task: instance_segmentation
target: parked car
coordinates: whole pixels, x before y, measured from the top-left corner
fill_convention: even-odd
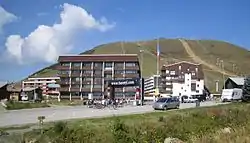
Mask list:
[[[161,98],[160,98],[154,103],[152,107],[156,110],[158,109],[159,110],[176,109],[178,109],[180,106],[180,102],[178,98],[170,97],[163,97]]]
[[[185,103],[194,103],[198,101],[198,99],[194,97],[190,96],[182,96],[182,102]]]

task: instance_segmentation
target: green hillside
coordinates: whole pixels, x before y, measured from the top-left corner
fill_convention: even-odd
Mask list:
[[[199,57],[202,61],[208,63],[205,65],[203,65],[205,76],[205,83],[208,88],[213,91],[215,87],[215,81],[218,80],[220,81],[220,87],[222,87],[223,80],[223,76],[222,72],[217,69],[219,68],[216,64],[217,59],[224,61],[225,68],[224,68],[228,75],[225,75],[225,79],[228,76],[246,75],[246,74],[250,73],[250,66],[246,66],[250,63],[250,52],[247,50],[232,44],[220,41],[210,40],[185,40],[196,57],[192,57],[187,51],[182,44],[179,39],[164,39],[160,39],[161,55],[161,65],[166,64],[174,63],[182,60],[193,62],[200,62],[194,58]],[[129,54],[140,54],[140,50],[143,50],[143,76],[146,77],[156,73],[156,58],[155,54],[157,41],[155,40],[148,40],[150,41],[127,42],[120,42],[112,43],[101,45],[96,47],[91,50],[81,53],[82,54],[120,54],[124,53]],[[55,64],[51,66],[43,69],[30,76],[42,77],[47,76],[54,76],[58,72],[54,68]],[[233,64],[235,64],[234,69]]]

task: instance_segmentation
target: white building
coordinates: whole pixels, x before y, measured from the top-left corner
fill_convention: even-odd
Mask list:
[[[173,96],[180,96],[178,97],[184,96],[203,95],[204,89],[204,74],[202,70],[202,66],[200,64],[196,64],[184,61],[177,63],[168,65],[164,65],[161,70],[161,77],[162,81],[161,82],[161,88],[162,86],[161,92],[165,93],[170,94]]]
[[[61,77],[35,77],[37,78],[34,77],[30,78],[26,79],[28,80],[22,81],[22,89],[27,88],[25,87],[29,87],[33,88],[36,87],[40,87],[43,91],[43,95],[47,95],[48,89],[48,85],[51,84],[56,84],[58,80],[59,82],[60,78]]]
[[[155,91],[157,84],[157,79],[158,81],[158,87],[160,86],[161,78],[160,80],[160,75],[154,75],[150,77],[145,79],[144,82],[144,92],[145,96],[144,99],[147,100],[151,100],[155,99],[152,97],[155,95]]]

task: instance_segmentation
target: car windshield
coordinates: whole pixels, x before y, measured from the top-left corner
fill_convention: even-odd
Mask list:
[[[161,98],[156,101],[158,102],[164,102],[169,101],[169,98]]]

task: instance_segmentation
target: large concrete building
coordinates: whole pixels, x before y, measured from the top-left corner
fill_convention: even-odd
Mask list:
[[[162,80],[161,84],[161,88],[160,92],[163,93],[169,94],[175,96],[182,96],[186,95],[187,96],[198,95],[202,95],[204,91],[204,75],[201,64],[196,64],[184,61],[176,63],[168,65],[164,65],[161,70],[161,80]]]
[[[136,54],[102,54],[98,55],[76,55],[60,56],[58,60],[59,64],[58,68],[59,72],[60,79],[60,83],[61,89],[60,87],[61,98],[73,99],[74,98],[79,99],[88,98],[88,94],[92,94],[94,98],[101,98],[105,95],[106,86],[110,80],[114,80],[133,79],[137,79],[141,77],[141,75],[138,57]],[[115,97],[129,97],[134,98],[135,93],[137,87],[130,86],[126,87],[115,88]]]
[[[157,85],[157,80],[158,82],[158,88],[160,88],[161,84],[161,80],[160,75],[153,75],[150,77],[145,79],[144,82],[144,89],[145,99],[149,99],[147,100],[153,99],[153,97],[155,94],[156,89]]]

